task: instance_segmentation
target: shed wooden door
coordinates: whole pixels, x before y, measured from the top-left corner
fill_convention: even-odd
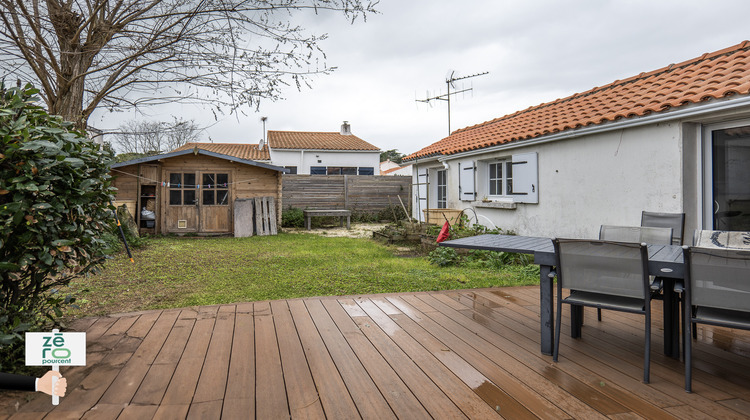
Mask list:
[[[167,189],[165,219],[165,225],[167,233],[190,233],[199,232],[198,192],[197,175],[195,172],[170,172],[167,174],[169,182]]]
[[[200,232],[213,233],[220,233],[231,232],[232,228],[231,219],[231,199],[230,176],[228,172],[215,172],[201,172],[199,178],[201,182],[200,186],[199,221]]]

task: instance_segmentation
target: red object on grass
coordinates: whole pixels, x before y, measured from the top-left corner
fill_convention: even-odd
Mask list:
[[[448,221],[446,221],[441,230],[437,238],[436,242],[439,243],[449,238],[450,234],[450,225]]]

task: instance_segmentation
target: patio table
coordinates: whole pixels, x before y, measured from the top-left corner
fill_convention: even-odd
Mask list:
[[[486,234],[441,242],[440,245],[455,248],[485,250],[529,254],[534,256],[534,263],[540,265],[540,312],[541,352],[546,355],[551,355],[553,350],[554,324],[553,297],[553,280],[548,276],[557,262],[551,238],[490,234]],[[674,289],[674,281],[683,278],[684,269],[681,246],[675,245],[648,245],[649,261],[649,275],[658,276],[664,279],[664,353],[671,357],[679,358],[679,306]]]

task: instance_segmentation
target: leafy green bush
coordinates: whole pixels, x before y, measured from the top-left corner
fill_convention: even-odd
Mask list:
[[[298,208],[290,207],[282,212],[282,227],[290,228],[295,227],[299,228],[304,227],[304,222],[305,222],[303,210]]]
[[[432,251],[428,255],[428,260],[432,263],[437,265],[443,267],[451,266],[459,264],[460,258],[454,248],[444,247],[439,247]]]
[[[62,314],[62,307],[74,301],[71,297],[61,296],[57,291],[75,277],[84,275],[97,268],[105,258],[106,243],[100,238],[108,229],[114,208],[109,205],[112,192],[108,170],[112,155],[74,129],[73,124],[48,114],[36,104],[38,91],[29,85],[22,88],[7,88],[0,82],[0,279],[0,344],[0,371],[12,371],[25,331],[50,327]]]

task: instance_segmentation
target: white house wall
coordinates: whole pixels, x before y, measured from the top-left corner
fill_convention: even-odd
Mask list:
[[[455,159],[446,159],[449,168],[448,185],[448,208],[474,208],[481,224],[490,227],[496,226],[523,235],[596,238],[601,224],[640,225],[641,211],[683,212],[682,158],[680,125],[676,123],[662,123],[530,146],[510,149]],[[516,153],[538,152],[538,204],[512,203],[512,196],[500,200],[507,209],[483,208],[482,198],[487,194],[487,166],[477,165],[476,189],[477,201],[459,201],[458,196],[458,167],[487,159],[509,158]],[[469,210],[465,213],[474,221],[474,213]],[[434,179],[430,173],[431,184]]]
[[[346,151],[335,152],[333,151],[316,151],[306,150],[302,151],[296,150],[293,151],[272,149],[270,151],[272,164],[278,166],[296,166],[299,174],[310,174],[310,166],[355,167],[373,167],[375,176],[380,174],[379,163],[380,151],[368,152]]]

